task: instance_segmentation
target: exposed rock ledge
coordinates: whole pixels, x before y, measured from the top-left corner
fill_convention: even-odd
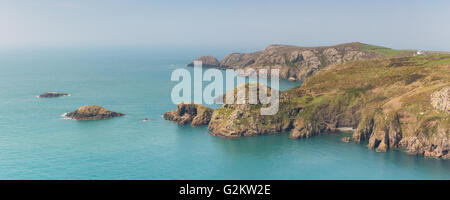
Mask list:
[[[165,113],[163,117],[164,117],[164,119],[176,122],[176,123],[184,125],[184,124],[191,123],[191,125],[195,127],[197,126],[206,125],[210,122],[212,113],[213,113],[213,110],[204,106],[192,103],[184,104],[186,103],[180,103],[182,104],[178,104],[178,106],[177,110],[170,111]]]
[[[78,108],[76,111],[67,113],[64,116],[72,118],[76,120],[99,120],[116,117],[120,117],[125,115],[125,114],[114,112],[106,109],[100,106],[94,105],[87,105],[89,106],[85,106]]]
[[[433,93],[431,96],[431,103],[433,107],[437,110],[442,111],[448,113],[450,113],[450,87],[446,87],[442,89]]]
[[[38,97],[41,98],[51,98],[65,96],[69,96],[69,94],[63,93],[49,92],[47,92],[42,94]]]

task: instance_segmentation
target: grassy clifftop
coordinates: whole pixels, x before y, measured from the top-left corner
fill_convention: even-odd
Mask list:
[[[400,56],[406,56],[410,55],[415,52],[414,51],[402,50],[398,50],[385,47],[361,43],[360,49],[366,51],[373,52],[387,57]]]

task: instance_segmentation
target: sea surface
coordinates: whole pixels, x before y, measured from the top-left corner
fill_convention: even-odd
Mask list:
[[[308,139],[294,140],[288,138],[288,133],[233,139],[216,137],[209,134],[206,126],[196,128],[180,125],[163,119],[162,115],[167,111],[176,109],[170,98],[172,87],[177,83],[170,80],[172,71],[181,68],[193,71],[185,65],[199,55],[211,54],[221,59],[227,50],[172,49],[122,48],[80,48],[76,49],[17,49],[0,51],[0,179],[450,179],[450,161],[439,160],[407,155],[399,150],[386,153],[378,153],[366,148],[366,144],[343,143],[341,138],[352,133],[326,134]],[[100,105],[117,112],[126,113],[124,117],[106,120],[84,122],[65,119],[61,114],[73,111],[79,107],[93,104]],[[49,99],[36,98],[39,94],[50,91],[68,93],[72,96]],[[280,81],[281,89],[286,89],[301,85],[296,82]],[[150,118],[149,122],[141,122],[145,118]]]

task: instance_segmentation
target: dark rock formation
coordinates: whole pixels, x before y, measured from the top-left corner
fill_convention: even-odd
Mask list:
[[[48,92],[46,93],[44,93],[39,96],[39,98],[51,98],[64,96],[68,96],[69,94],[64,93]]]
[[[219,61],[214,57],[212,56],[203,56],[196,58],[194,61],[187,65],[190,67],[193,67],[195,61],[202,61],[202,67],[219,67],[220,65]]]
[[[118,113],[114,112],[106,109],[100,106],[94,105],[87,105],[89,106],[84,106],[77,109],[76,111],[67,113],[66,112],[65,116],[72,118],[76,120],[99,120],[116,117],[120,117],[125,115],[126,114]]]
[[[178,104],[178,109],[176,110],[170,111],[165,113],[163,117],[167,120],[173,121],[179,124],[183,124],[191,123],[191,125],[195,127],[197,126],[206,125],[210,122],[212,113],[213,113],[213,110],[204,106],[192,103],[187,103],[189,104],[180,103],[182,104]]]

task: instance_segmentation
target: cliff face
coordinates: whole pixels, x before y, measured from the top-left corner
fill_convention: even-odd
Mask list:
[[[99,120],[116,117],[120,117],[125,115],[125,114],[114,112],[106,109],[100,106],[94,105],[90,105],[88,106],[84,106],[77,109],[76,111],[67,113],[66,112],[65,116],[72,118],[76,120]]]
[[[213,110],[204,106],[191,103],[187,104],[181,103],[183,104],[178,104],[178,106],[177,110],[170,111],[165,113],[163,117],[167,120],[173,121],[179,124],[183,124],[191,123],[191,125],[195,127],[198,126],[203,125],[207,125],[210,121]]]
[[[255,70],[262,69],[267,69],[270,73],[270,69],[279,69],[281,79],[296,81],[304,81],[306,77],[313,75],[323,68],[330,65],[337,64],[349,61],[369,59],[388,57],[393,56],[413,54],[413,52],[396,50],[354,42],[340,45],[324,47],[302,47],[283,45],[270,45],[264,50],[252,53],[232,53],[224,57],[217,68],[224,69],[243,69],[245,75],[245,70],[250,68]]]
[[[448,113],[450,113],[450,87],[446,87],[442,89],[435,92],[431,95],[431,103],[434,108],[434,109]]]
[[[404,148],[408,153],[446,159],[450,158],[450,115],[448,111],[448,91],[450,86],[450,55],[436,55],[357,61],[348,62],[331,66],[308,78],[301,86],[280,93],[280,110],[275,116],[263,116],[259,114],[259,107],[251,105],[226,105],[215,111],[209,127],[213,134],[233,137],[290,131],[290,138],[305,138],[324,133],[334,131],[340,127],[352,127],[356,129],[352,137],[353,142],[367,142],[369,148],[382,152],[395,148]]]

